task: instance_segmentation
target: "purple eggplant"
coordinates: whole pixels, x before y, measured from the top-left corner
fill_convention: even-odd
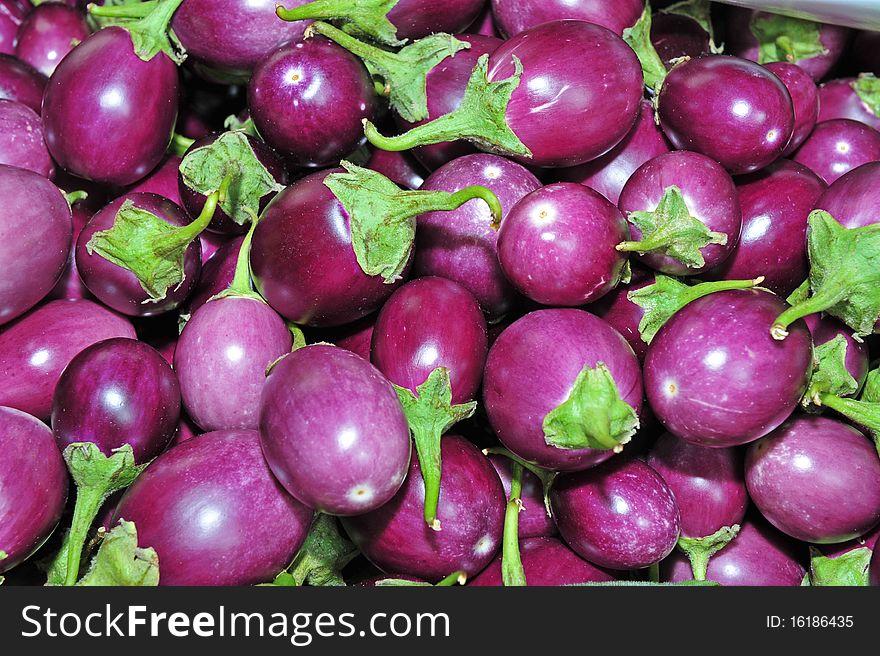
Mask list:
[[[183,206],[178,186],[178,172],[182,157],[170,153],[154,170],[135,185],[128,189],[127,193],[153,193],[164,197],[178,205]]]
[[[68,489],[68,478],[66,466],[47,426],[25,412],[0,406],[0,495],[0,545],[6,557],[0,561],[0,573],[11,569],[29,557],[53,532],[64,510]]]
[[[15,55],[48,77],[52,75],[60,61],[77,45],[89,36],[90,31],[83,14],[77,9],[58,2],[49,2],[36,7],[28,15],[20,26],[16,36]]]
[[[805,246],[808,216],[826,187],[825,183],[805,166],[788,160],[780,160],[760,172],[737,178],[736,185],[743,216],[743,227],[738,246],[726,261],[708,273],[709,278],[731,280],[764,277],[763,286],[785,297],[796,289],[807,276],[809,266]]]
[[[442,531],[432,530],[424,521],[424,487],[417,455],[413,454],[405,484],[391,501],[374,511],[353,517],[344,517],[341,522],[352,541],[372,563],[387,573],[400,573],[433,581],[441,580],[451,572],[461,570],[473,576],[490,564],[501,545],[505,504],[506,500],[501,481],[488,459],[463,437],[447,435],[441,441],[443,469],[438,517],[442,525]]]
[[[370,315],[351,323],[340,327],[329,332],[326,337],[326,341],[352,352],[367,360],[370,359],[372,336],[378,315]]]
[[[681,514],[681,533],[683,537],[696,538],[710,536],[723,527],[738,524],[744,519],[748,501],[743,471],[743,454],[734,448],[709,448],[688,442],[666,433],[652,447],[647,461],[661,476],[673,492]]]
[[[330,171],[322,171],[303,178],[278,194],[264,212],[255,230],[251,251],[251,265],[256,288],[275,310],[291,321],[317,326],[332,326],[345,324],[365,316],[378,308],[400,284],[386,284],[380,276],[368,276],[360,267],[353,250],[349,216],[339,201],[324,183]]]
[[[860,389],[866,378],[869,367],[869,352],[868,345],[863,341],[857,341],[853,336],[853,331],[841,322],[830,316],[818,313],[804,317],[811,334],[815,348],[820,346],[840,336],[846,341],[845,368],[857,383]]]
[[[47,80],[43,75],[25,63],[10,55],[0,54],[0,99],[11,100],[23,103],[37,113],[41,111],[43,93]]]
[[[56,387],[53,401],[51,425],[61,451],[72,443],[94,442],[107,457],[125,444],[132,446],[135,462],[147,462],[164,450],[177,428],[180,412],[180,386],[170,366],[155,349],[142,342],[125,338],[115,338],[96,343],[77,354],[63,372]]]
[[[67,263],[71,246],[72,230],[71,210],[62,192],[45,177],[35,172],[7,165],[0,165],[0,266],[3,272],[0,282],[0,326],[21,315],[49,294],[61,276]]]
[[[657,417],[669,431],[678,437],[703,446],[725,447],[751,442],[778,427],[794,410],[806,390],[812,367],[812,341],[805,322],[793,322],[788,340],[778,341],[772,338],[767,329],[787,304],[771,293],[758,290],[731,290],[716,293],[694,301],[677,312],[659,331],[649,347],[644,364],[645,387],[648,400]]]
[[[816,203],[816,207],[826,211],[845,228],[857,228],[875,224],[880,221],[875,209],[880,188],[880,162],[872,162],[858,167],[845,174],[827,189]]]
[[[535,302],[555,306],[579,306],[597,300],[612,290],[622,279],[629,258],[615,247],[628,239],[628,224],[617,207],[596,191],[577,183],[559,182],[529,193],[512,208],[502,222],[497,241],[498,256],[503,273],[518,291]]]
[[[794,64],[786,62],[773,62],[765,65],[767,69],[774,73],[783,83],[791,96],[794,115],[794,127],[792,136],[783,154],[786,158],[797,149],[808,137],[819,119],[820,113],[819,92],[814,81],[804,69]]]
[[[655,283],[655,277],[652,270],[643,268],[636,265],[632,267],[631,279],[629,283],[621,284],[597,302],[589,306],[589,311],[601,318],[622,335],[630,345],[641,362],[644,358],[648,345],[641,337],[639,326],[645,314],[645,309],[641,306],[629,299],[628,294]]]
[[[93,298],[87,287],[83,284],[76,268],[75,255],[75,249],[71,247],[66,267],[60,278],[53,289],[45,299],[50,300],[66,300],[89,299]],[[71,207],[73,229],[72,244],[75,244],[80,233],[94,214],[83,201],[76,201]]]
[[[36,309],[0,333],[0,378],[5,381],[0,391],[0,405],[16,408],[47,421],[50,415],[53,395],[62,372],[76,354],[92,344],[114,337],[135,338],[135,330],[127,320],[97,304],[87,300],[64,301],[60,300],[51,302]]]
[[[8,100],[0,100],[0,163],[33,171],[51,179],[54,167],[44,139],[42,122],[38,114],[24,104]]]
[[[481,57],[473,72],[464,98],[458,109],[396,137],[383,137],[370,122],[366,124],[367,137],[375,146],[388,150],[401,150],[463,138],[489,150],[514,156],[523,163],[541,167],[575,166],[605,154],[625,137],[637,118],[643,91],[643,79],[638,58],[622,39],[603,27],[580,20],[567,20],[541,24],[511,38],[487,57]],[[568,65],[573,60],[583,64],[576,67]]]
[[[846,173],[866,163],[880,161],[880,132],[862,123],[848,119],[834,119],[818,123],[810,136],[793,155],[793,159],[813,171],[829,185]]]
[[[184,301],[197,284],[201,269],[200,242],[195,239],[188,242],[183,257],[183,280],[176,286],[168,287],[164,298],[155,298],[144,286],[134,272],[107,259],[94,247],[93,238],[99,233],[105,233],[111,230],[118,220],[119,213],[126,207],[150,213],[167,224],[176,228],[193,224],[181,208],[167,199],[152,193],[130,193],[119,197],[96,214],[81,232],[76,245],[76,264],[82,280],[93,294],[110,308],[130,316],[154,316],[172,310]],[[167,232],[171,235],[178,235],[183,240],[188,234]]]
[[[766,519],[778,529],[799,540],[817,543],[839,543],[862,535],[880,522],[880,458],[870,441],[860,432],[844,423],[830,418],[802,415],[793,418],[771,434],[750,446],[746,460],[746,481],[750,497]]]
[[[373,149],[367,162],[367,168],[379,172],[403,188],[417,191],[425,181],[426,174],[421,164],[410,154]]]
[[[18,29],[32,8],[16,0],[3,0],[0,3],[0,52],[7,54],[14,54],[15,39]]]
[[[267,366],[291,350],[292,337],[283,320],[263,301],[248,295],[231,294],[205,303],[194,312],[181,333],[175,353],[174,366],[180,382],[184,405],[189,416],[205,431],[240,428],[258,429],[259,403]]]
[[[266,142],[283,153],[299,166],[326,166],[334,163],[354,151],[364,140],[362,123],[364,119],[373,120],[377,111],[377,100],[372,79],[361,61],[342,47],[323,37],[294,41],[276,50],[257,65],[248,87],[248,108],[257,129]]]
[[[159,559],[160,586],[250,585],[270,581],[287,566],[305,539],[313,516],[312,511],[288,495],[273,477],[261,453],[259,435],[256,431],[233,430],[208,433],[189,440],[165,453],[148,467],[128,490],[117,508],[115,518],[133,521],[137,528],[139,546],[155,548]]]
[[[880,131],[880,117],[861,95],[867,96],[867,85],[873,81],[869,78],[862,77],[858,78],[846,78],[831,80],[821,85],[818,90],[820,103],[819,108],[818,121],[826,121],[836,119],[848,119],[861,122],[875,129]]]
[[[708,565],[707,579],[725,586],[800,586],[806,572],[801,564],[796,545],[757,517],[745,522],[734,540],[713,556]],[[685,555],[679,552],[675,552],[661,564],[661,579],[674,583],[692,580],[691,567]]]
[[[245,236],[242,235],[231,239],[218,248],[210,258],[204,261],[204,244],[203,248],[203,265],[198,285],[187,300],[186,307],[186,312],[191,315],[208,301],[209,299],[227,289],[234,279],[238,259]],[[205,232],[201,234],[217,234]]]
[[[493,229],[491,213],[481,202],[469,202],[452,212],[423,214],[418,218],[413,276],[440,276],[458,282],[474,295],[491,321],[498,321],[512,308],[516,294],[502,272],[496,252],[497,230]],[[421,190],[453,191],[465,185],[479,184],[491,189],[500,200],[503,218],[522,197],[542,187],[540,181],[523,166],[504,158],[486,154],[477,154],[458,158],[438,169],[428,177]]]
[[[825,24],[743,8],[728,7],[724,17],[726,30],[725,49],[731,54],[764,64],[779,61],[787,61],[797,64],[818,81],[828,73],[842,55],[848,43],[851,32],[849,28],[831,24]]]
[[[621,0],[614,2],[598,0],[492,0],[492,7],[496,22],[500,30],[509,37],[511,37],[540,24],[563,19],[574,19],[591,22],[603,26],[619,35],[638,20],[644,8],[644,0]]]
[[[112,26],[100,30],[87,38],[59,64],[46,88],[42,109],[47,144],[54,159],[64,168],[78,176],[106,184],[129,185],[146,176],[162,160],[171,137],[177,113],[178,99],[178,72],[174,62],[162,51],[146,61],[135,53],[129,33],[120,27]]]
[[[584,311],[573,309],[548,309],[530,313],[506,328],[490,349],[484,376],[484,401],[490,424],[502,443],[515,454],[542,467],[562,471],[572,471],[589,468],[611,457],[634,434],[642,404],[641,374],[637,358],[623,337],[602,320]],[[600,394],[611,405],[579,403],[593,394]],[[620,420],[609,426],[610,412]]]
[[[490,37],[500,38],[500,35],[495,24],[494,16],[491,8],[491,4],[487,4],[483,11],[471,25],[467,28],[468,34],[473,35],[492,36]]]
[[[622,570],[640,569],[658,562],[667,556],[675,546],[681,530],[680,515],[673,492],[656,471],[639,459],[618,458],[586,471],[560,475],[552,485],[550,499],[555,521],[562,537],[578,555],[600,566]]]
[[[243,135],[257,162],[263,168],[279,187],[287,183],[287,173],[282,159],[265,143],[249,135]],[[200,193],[188,185],[186,164],[178,168],[178,191],[183,207],[191,217],[196,218],[203,210],[208,194]],[[247,226],[229,215],[222,206],[218,206],[207,229],[225,234],[245,233]],[[224,136],[220,134],[214,133],[195,141],[187,150],[187,155],[198,149],[209,147]],[[259,199],[258,208],[252,208],[257,215],[262,211],[274,195],[271,191]],[[244,195],[240,188],[242,178],[236,178],[230,187],[229,196]],[[212,158],[214,162],[219,161]]]
[[[521,508],[518,519],[518,534],[521,540],[529,538],[552,536],[558,533],[555,524],[546,507],[542,482],[535,474],[527,469],[523,468],[520,494]],[[512,472],[512,461],[509,457],[492,453],[488,457],[502,481],[506,497],[510,497]]]
[[[617,204],[623,187],[638,167],[652,159],[670,151],[670,147],[654,119],[654,109],[650,102],[646,100],[642,102],[639,117],[628,135],[608,153],[588,163],[575,167],[559,170],[558,175],[560,180],[580,183],[596,190],[613,203]]]
[[[482,55],[492,53],[503,43],[501,39],[468,35],[456,37],[461,41],[469,44],[470,48],[462,50],[454,55],[443,60],[428,72],[425,86],[428,114],[428,118],[417,123],[408,122],[396,114],[394,118],[400,130],[407,130],[458,109],[460,105],[473,70]],[[476,153],[477,149],[466,141],[460,140],[421,146],[412,150],[413,154],[424,166],[433,171],[456,158]]]
[[[598,583],[614,581],[615,577],[609,572],[582,559],[557,538],[549,537],[521,537],[519,546],[525,577],[529,586],[557,586],[587,583]],[[502,561],[500,555],[482,572],[467,583],[473,586],[502,586]]]
[[[676,13],[665,13],[661,11],[652,16],[650,31],[650,40],[658,55],[667,69],[671,69],[676,61],[684,57],[694,58],[711,53],[710,35],[698,20],[690,16]]]
[[[658,113],[663,131],[676,148],[696,151],[713,158],[733,174],[754,172],[770,164],[782,155],[792,136],[794,128],[794,114],[791,96],[780,79],[763,67],[747,60],[729,56],[712,55],[681,62],[669,72],[661,88],[658,103]],[[706,87],[713,89],[712,93],[706,93]]]
[[[718,163],[696,152],[677,151],[660,155],[640,166],[631,176],[620,194],[619,207],[630,222],[631,240],[620,244],[619,249],[639,253],[641,263],[671,275],[697,275],[722,263],[736,247],[742,227],[742,215],[733,180]]]
[[[467,290],[455,282],[436,277],[424,277],[405,284],[392,295],[380,310],[372,335],[370,360],[392,383],[415,392],[436,367],[446,367],[449,371],[453,404],[465,403],[475,397],[481,382],[487,349],[486,323],[478,303]]]
[[[279,20],[275,13],[276,2],[268,0],[235,0],[222,4],[205,0],[184,0],[175,14],[171,24],[182,45],[193,60],[228,79],[246,79],[257,64],[285,42],[302,35],[305,23],[289,23]]]
[[[258,414],[264,454],[274,474],[290,493],[309,506],[330,514],[349,515],[372,511],[386,503],[398,492],[406,477],[411,448],[407,421],[393,388],[377,369],[351,352],[329,345],[313,345],[295,351],[273,366],[263,390]]]

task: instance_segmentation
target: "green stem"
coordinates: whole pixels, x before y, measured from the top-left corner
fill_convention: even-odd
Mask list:
[[[440,581],[433,587],[451,587],[457,585],[464,585],[467,579],[467,574],[463,571],[456,571],[451,574]]]
[[[511,491],[506,508],[503,532],[502,555],[502,578],[504,586],[510,587],[527,585],[519,548],[519,532],[518,517],[522,508],[521,497],[521,481],[524,467],[513,460],[511,475]]]
[[[98,489],[78,490],[68,541],[67,567],[64,585],[69,586],[75,585],[79,577],[80,566],[83,549],[90,528],[106,497],[103,490]]]
[[[674,241],[662,235],[661,236],[635,241],[625,241],[615,246],[616,250],[624,252],[630,252],[647,253],[656,251],[664,248]]]
[[[143,18],[151,13],[158,3],[157,0],[148,1],[125,5],[98,5],[90,3],[87,8],[89,14],[99,17],[131,19]]]
[[[70,206],[73,206],[77,201],[86,199],[88,197],[88,193],[83,190],[77,190],[65,194],[67,201]]]
[[[521,458],[507,449],[502,447],[492,447],[482,450],[485,455],[495,454],[496,455],[501,455],[513,461],[532,473],[540,480],[542,484],[545,503],[545,508],[548,516],[552,516],[549,501],[549,492],[556,473],[541,468],[536,465]]]
[[[463,188],[453,193],[447,192],[429,192],[421,191],[401,192],[401,198],[413,198],[417,203],[411,207],[406,203],[402,204],[401,209],[404,215],[400,219],[408,219],[415,215],[437,211],[451,211],[457,209],[471,200],[478,199],[483,200],[489,207],[492,217],[491,227],[496,230],[500,227],[502,216],[502,207],[497,195],[485,186],[475,185]]]
[[[692,286],[683,294],[683,307],[698,299],[711,294],[722,291],[744,289],[750,289],[759,286],[764,280],[763,275],[753,280],[726,280],[706,282],[702,282]]]
[[[207,228],[210,223],[219,202],[225,199],[229,187],[234,178],[231,172],[224,179],[219,189],[207,196],[203,207],[198,217],[188,225],[182,226],[158,240],[154,247],[155,252],[159,255],[166,255],[181,247],[190,243]]]
[[[252,292],[250,263],[249,264],[250,247],[255,229],[259,219],[255,215],[252,219],[251,224],[242,242],[237,258],[235,271],[233,279],[229,287],[229,291],[238,293],[244,295],[250,295]]]
[[[387,137],[381,134],[373,123],[364,118],[364,129],[367,140],[374,146],[382,150],[394,152],[402,152],[421,146],[460,140],[470,132],[468,116],[458,109],[421,125],[414,127],[403,134],[392,137]]]
[[[395,53],[387,51],[359,40],[339,29],[325,22],[317,21],[310,25],[307,31],[317,33],[328,38],[358,57],[363,60],[379,63],[387,63],[392,66],[397,62],[398,58]],[[291,10],[275,9],[279,16],[281,11],[289,11],[294,12],[303,7]]]
[[[806,316],[823,311],[833,306],[845,298],[850,290],[846,280],[836,280],[833,275],[823,280],[819,289],[810,297],[784,311],[774,322],[770,330],[772,337],[777,340],[784,340],[788,335],[787,327],[795,321]]]
[[[301,20],[311,20],[320,21],[331,20],[339,18],[340,13],[338,0],[313,0],[313,1],[295,8],[287,9],[280,5],[276,5],[276,14],[280,19],[290,22]]]
[[[650,565],[648,569],[648,580],[653,583],[659,583],[660,577],[659,562]]]
[[[195,143],[195,139],[188,138],[180,134],[175,132],[170,143],[169,149],[173,154],[181,157],[185,155],[189,148]]]

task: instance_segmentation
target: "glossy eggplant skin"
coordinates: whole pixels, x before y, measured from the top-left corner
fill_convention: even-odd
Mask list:
[[[488,206],[477,200],[473,200],[450,212],[433,212],[420,215],[417,221],[416,244],[413,265],[413,275],[417,277],[433,275],[450,279],[462,285],[475,296],[490,322],[498,321],[512,308],[518,296],[502,272],[497,255],[498,231],[491,227],[492,219]],[[474,154],[458,158],[436,170],[427,179],[420,189],[453,192],[469,185],[483,185],[495,193],[502,206],[502,217],[506,216],[517,202],[527,194],[540,188],[542,183],[525,167],[506,158],[488,154]]]
[[[645,309],[628,298],[629,293],[653,284],[655,280],[654,271],[637,265],[633,265],[629,283],[619,285],[608,294],[595,303],[589,305],[586,309],[605,321],[621,334],[630,345],[640,361],[644,360],[648,345],[641,337],[639,325],[645,313]]]
[[[13,100],[23,103],[39,114],[41,109],[43,94],[47,81],[46,77],[27,64],[8,54],[0,54],[0,99]]]
[[[379,108],[373,82],[366,68],[358,58],[337,44],[321,36],[311,38],[296,40],[276,50],[258,64],[248,86],[248,108],[257,129],[266,142],[283,153],[297,166],[316,167],[333,165],[365,143],[362,120],[373,120]]]
[[[0,333],[0,378],[5,382],[0,388],[0,405],[16,408],[45,421],[49,420],[55,388],[63,370],[80,351],[97,342],[114,337],[136,338],[134,328],[126,319],[98,304],[88,300],[58,300],[42,305],[23,317]]]
[[[8,100],[0,100],[0,164],[26,169],[51,179],[54,170],[54,164],[50,156],[44,140],[42,122],[38,114],[24,104]]]
[[[387,14],[388,19],[397,29],[397,36],[401,39],[419,39],[437,32],[457,33],[467,28],[477,17],[485,4],[485,0],[450,0],[446,2],[437,2],[433,0],[400,0]]]
[[[409,427],[395,390],[376,368],[358,356],[344,349],[330,345],[318,344],[297,349],[273,366],[263,388],[259,409],[259,423],[264,455],[274,474],[289,493],[312,508],[334,515],[356,515],[375,510],[394,497],[404,482],[410,458],[411,444]]]
[[[871,162],[862,165],[846,173],[829,186],[817,202],[816,207],[828,211],[844,228],[853,228],[871,225],[880,222],[876,209],[880,193],[880,162]]]
[[[520,58],[524,71],[506,109],[506,123],[531,153],[531,157],[517,157],[522,163],[541,167],[568,167],[584,163],[605,154],[620,142],[631,129],[638,115],[643,93],[643,78],[638,60],[631,48],[613,32],[595,24],[577,20],[563,20],[539,25],[513,37],[493,52],[489,59],[488,80],[493,81],[507,79],[515,74],[514,57]],[[580,66],[571,66],[572,61],[582,62]]]
[[[808,137],[820,118],[820,92],[812,78],[800,66],[786,62],[772,62],[764,66],[773,73],[783,82],[791,97],[794,115],[794,127],[792,136],[783,154],[785,158],[795,151]]]
[[[182,397],[188,414],[204,431],[239,428],[258,429],[259,402],[268,366],[291,350],[292,337],[284,321],[263,301],[252,298],[231,296],[210,301],[194,312],[181,333],[174,356],[174,367],[180,381]]]
[[[596,300],[610,292],[620,281],[629,256],[614,247],[627,240],[629,233],[627,222],[617,207],[598,192],[578,183],[560,182],[536,190],[519,201],[503,220],[498,236],[497,248],[502,270],[518,291],[528,298],[543,305],[577,307]]]
[[[659,94],[658,113],[663,131],[676,148],[699,152],[717,161],[733,174],[751,173],[767,166],[781,156],[789,142],[794,130],[794,112],[790,94],[778,77],[754,62],[730,56],[711,55],[682,62],[669,71]]]
[[[119,27],[111,26],[94,33],[78,46],[59,64],[46,87],[41,111],[49,151],[58,164],[75,175],[101,183],[122,186],[131,184],[144,177],[160,163],[171,138],[177,114],[179,87],[177,66],[162,52],[147,62],[135,55],[129,33]]]
[[[841,78],[826,82],[819,87],[818,92],[820,102],[819,106],[818,121],[825,121],[835,119],[849,119],[862,122],[876,130],[880,130],[880,117],[873,112],[858,95],[852,85],[856,82],[856,78]]]
[[[517,320],[502,332],[490,350],[484,376],[483,397],[490,424],[501,442],[515,454],[542,467],[559,471],[575,471],[589,468],[612,457],[613,450],[557,448],[546,443],[542,423],[545,416],[569,397],[573,384],[584,366],[595,367],[600,361],[609,368],[622,399],[638,413],[642,410],[642,381],[638,361],[625,339],[605,322],[593,315],[578,309],[546,309],[533,312]]]
[[[7,557],[0,562],[0,573],[11,569],[29,557],[51,535],[63,514],[68,491],[67,468],[47,426],[27,413],[7,407],[0,407],[0,544]]]
[[[435,531],[426,524],[424,517],[424,487],[417,456],[414,451],[404,485],[392,500],[378,509],[366,514],[341,519],[343,526],[354,543],[371,562],[386,573],[400,573],[436,582],[460,569],[473,577],[491,562],[501,545],[506,500],[501,481],[488,459],[472,444],[460,436],[446,435],[441,440],[441,457],[443,469],[437,518],[441,524],[441,531]]]
[[[826,417],[800,415],[794,417],[771,434],[750,446],[746,459],[746,481],[750,497],[767,520],[781,531],[799,540],[821,544],[838,543],[855,538],[869,531],[880,522],[880,460],[874,447],[864,435],[844,422]]]
[[[275,12],[277,3],[271,0],[234,0],[230,2],[218,3],[207,0],[184,0],[174,15],[171,26],[190,57],[207,66],[228,76],[246,79],[257,64],[282,44],[301,35],[307,23],[299,21],[289,22],[279,20]],[[284,4],[288,6],[304,5],[303,1]]]
[[[650,101],[642,100],[639,116],[628,135],[608,153],[590,162],[575,167],[560,169],[557,173],[560,180],[583,184],[599,192],[614,204],[618,204],[621,192],[629,178],[641,165],[654,158],[670,151],[670,147],[654,118],[654,109]]]
[[[644,8],[644,3],[640,0],[616,0],[612,2],[605,0],[492,0],[492,7],[496,22],[501,31],[509,37],[540,24],[561,19],[574,19],[586,21],[600,25],[620,35],[624,29],[633,25],[639,18]]]
[[[679,510],[673,493],[659,474],[648,465],[638,459],[618,458],[585,471],[560,475],[553,483],[550,498],[554,517],[562,537],[577,554],[599,566],[622,570],[639,569],[660,561],[674,549],[681,530]]]
[[[526,581],[529,586],[558,586],[592,582],[607,582],[616,580],[613,574],[607,570],[596,566],[581,558],[556,537],[533,537],[520,539],[520,554]],[[502,561],[500,555],[484,570],[467,583],[473,586],[503,586]]]
[[[254,233],[250,256],[253,277],[257,290],[280,315],[296,323],[319,327],[337,326],[352,322],[376,310],[404,280],[387,285],[380,276],[368,276],[359,266],[352,246],[349,217],[342,204],[324,184],[324,178],[335,170],[324,170],[303,178],[279,193],[267,207]],[[409,265],[402,277],[407,277]]]
[[[8,323],[34,306],[49,294],[63,273],[70,252],[73,228],[71,210],[62,192],[43,175],[14,166],[0,165],[0,271],[0,326]]]
[[[801,561],[804,554],[800,553],[795,542],[778,532],[758,516],[746,520],[742,525],[737,537],[710,559],[706,578],[723,586],[800,586],[805,574]],[[671,582],[680,582],[692,580],[693,574],[687,557],[676,549],[661,565],[661,580]]]
[[[647,463],[658,472],[673,492],[681,515],[682,537],[699,538],[712,535],[723,527],[740,524],[744,517],[749,501],[744,478],[742,452],[734,448],[713,448],[696,445],[667,433],[660,437],[649,452]]]
[[[793,155],[793,159],[813,171],[829,185],[851,170],[867,163],[880,161],[880,132],[863,123],[847,119],[835,119],[818,123],[811,134]]]
[[[728,259],[706,274],[708,278],[733,280],[754,279],[763,275],[762,285],[785,298],[807,278],[809,265],[805,248],[808,216],[827,186],[822,180],[805,166],[789,160],[782,159],[759,172],[744,176],[738,176],[735,181],[743,217],[743,227],[739,243]]]
[[[748,443],[764,436],[784,422],[796,407],[806,390],[812,367],[812,341],[805,322],[793,322],[788,338],[779,342],[772,338],[769,329],[775,319],[787,306],[779,297],[762,290],[733,290],[715,293],[692,302],[673,316],[658,332],[648,349],[644,365],[645,387],[648,400],[657,417],[670,432],[681,438],[704,446],[725,447]]]
[[[77,9],[58,2],[50,2],[36,7],[29,13],[18,30],[15,48],[16,56],[48,77],[52,75],[58,64],[73,48],[89,36],[90,31],[84,15]]]
[[[116,510],[114,522],[123,519],[134,522],[137,528],[139,546],[155,548],[160,562],[160,586],[240,586],[268,582],[287,566],[305,539],[313,517],[313,511],[289,496],[273,477],[261,453],[259,435],[255,430],[212,431],[192,438],[170,450],[151,463],[124,495]]]
[[[485,319],[475,298],[459,284],[439,277],[424,277],[409,282],[394,293],[380,310],[372,335],[370,360],[392,383],[416,392],[416,388],[424,382],[436,367],[446,367],[449,371],[453,405],[468,402],[476,396],[481,382],[488,346]]]
[[[131,445],[136,463],[146,463],[165,449],[176,431],[180,416],[181,401],[178,380],[170,366],[156,350],[141,341],[124,338],[114,338],[94,344],[77,354],[63,372],[54,393],[51,425],[60,450],[75,442],[94,442],[107,457],[125,444]]]

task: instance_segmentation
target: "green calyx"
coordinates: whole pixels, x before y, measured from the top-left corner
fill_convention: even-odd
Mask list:
[[[847,398],[830,392],[819,393],[818,398],[812,398],[812,403],[830,408],[852,421],[866,430],[875,441],[879,455],[880,453],[880,369],[872,369],[867,375],[859,399]]]
[[[398,52],[391,52],[363,42],[326,23],[316,22],[309,27],[307,31],[320,34],[334,41],[363,60],[370,73],[383,80],[383,95],[387,96],[392,107],[404,120],[414,123],[428,118],[426,83],[428,75],[435,66],[462,50],[470,48],[470,44],[451,35],[442,33],[433,34],[404,47]]]
[[[798,301],[778,317],[770,328],[771,334],[778,341],[788,336],[787,327],[798,319],[814,313],[823,311],[840,319],[854,330],[857,336],[864,336],[872,333],[880,312],[880,223],[851,229],[845,228],[824,210],[815,210],[810,214],[807,249],[810,262],[809,286],[813,294],[803,299],[803,290],[799,289],[791,300]]]
[[[152,213],[136,206],[132,200],[126,200],[119,209],[110,229],[94,233],[85,248],[90,256],[96,253],[105,259],[133,273],[149,297],[145,302],[158,302],[165,299],[169,288],[178,288],[185,280],[184,268],[186,251],[190,243],[208,227],[219,200],[224,197],[229,178],[224,185],[207,197],[201,213],[192,223],[184,226],[174,226]]]
[[[851,83],[853,89],[860,99],[865,107],[876,117],[880,118],[880,80],[874,75],[870,73],[861,73],[855,81]]]
[[[396,6],[399,0],[313,0],[312,2],[290,9],[285,9],[279,4],[276,8],[276,13],[281,20],[290,21],[304,20],[331,21],[337,23],[344,32],[360,38],[366,38],[385,45],[394,47],[403,45],[405,41],[398,39],[396,27],[387,19],[388,12]]]
[[[802,405],[821,403],[822,395],[832,395],[840,397],[852,396],[858,391],[859,383],[850,373],[846,367],[847,342],[843,334],[836,337],[814,348],[813,357],[813,370],[809,387],[802,400]]]
[[[102,6],[89,4],[89,14],[102,28],[113,24],[126,29],[130,34],[135,53],[144,61],[149,61],[160,52],[164,53],[178,65],[183,63],[186,57],[185,50],[170,26],[171,19],[183,0],[151,0],[143,3]]]
[[[752,280],[727,280],[712,282],[704,282],[693,285],[689,285],[669,276],[657,274],[653,284],[627,293],[629,300],[643,308],[645,312],[639,324],[640,336],[645,343],[650,344],[659,329],[676,313],[688,304],[697,299],[719,291],[754,288],[762,283],[763,277]]]
[[[239,249],[233,279],[228,288],[211,297],[207,301],[212,301],[229,297],[246,298],[266,303],[265,299],[253,290],[251,277],[250,252],[253,236],[259,220],[255,215]],[[290,323],[292,333],[295,325]]]
[[[502,555],[502,577],[503,585],[507,587],[515,587],[528,586],[522,563],[519,545],[519,531],[518,516],[523,508],[521,500],[521,490],[523,470],[523,466],[514,461],[512,465],[511,476],[511,490],[506,508],[503,532]]]
[[[147,465],[136,465],[131,447],[127,445],[115,450],[110,457],[105,456],[93,442],[71,444],[64,450],[63,455],[71,476],[77,487],[76,501],[67,545],[65,585],[72,586],[78,581],[83,549],[89,530],[103,503],[114,492],[127,488]]]
[[[691,268],[701,268],[706,264],[701,249],[711,244],[725,245],[729,235],[709,230],[704,223],[691,215],[681,191],[677,186],[673,185],[666,188],[662,198],[654,211],[637,211],[629,214],[628,221],[639,229],[641,236],[640,241],[626,241],[617,245],[617,251],[636,252],[642,255],[649,253],[666,255]]]
[[[522,73],[522,65],[518,57],[513,57],[515,72],[511,77],[498,81],[488,81],[488,55],[483,55],[477,62],[467,86],[460,106],[454,111],[415,127],[402,135],[391,137],[382,136],[372,122],[365,121],[365,133],[369,142],[379,149],[390,151],[402,151],[421,146],[463,139],[471,142],[484,150],[501,155],[531,157],[532,153],[509,127],[506,120],[506,111],[512,94],[519,85]]]
[[[97,553],[92,562],[88,571],[75,585],[79,586],[158,586],[160,576],[158,555],[153,548],[138,548],[137,530],[134,523],[121,519],[117,526],[103,536]]]
[[[212,143],[189,152],[183,159],[179,169],[185,186],[200,194],[207,195],[221,188],[226,178],[231,177],[224,195],[219,204],[222,210],[239,225],[245,225],[256,217],[260,210],[260,202],[267,195],[284,189],[256,156],[248,136],[244,131],[230,131],[224,133]]]
[[[833,559],[826,557],[815,547],[810,547],[811,558],[809,576],[809,585],[814,587],[845,586],[850,587],[855,586],[864,587],[869,586],[869,569],[873,551],[866,547],[860,547],[847,552]]]
[[[438,531],[442,529],[437,515],[442,471],[441,458],[441,437],[456,423],[472,416],[476,408],[476,401],[453,406],[451,387],[448,368],[438,367],[431,372],[425,382],[416,387],[416,394],[408,389],[394,385],[408,422],[415,444],[425,488],[424,518],[429,527]]]
[[[690,561],[695,581],[705,581],[709,562],[712,556],[725,547],[735,538],[740,529],[739,525],[725,526],[709,536],[697,538],[680,537],[677,544],[678,548],[687,555]]]
[[[620,452],[636,432],[639,426],[639,418],[633,407],[623,401],[608,367],[600,361],[594,369],[586,364],[578,375],[568,398],[544,417],[543,426],[545,441],[548,445],[563,449],[577,449],[592,448]]]
[[[337,519],[319,512],[303,545],[298,552],[290,566],[276,577],[272,584],[278,586],[346,586],[341,570],[358,555],[358,549],[339,531]]]
[[[643,13],[634,25],[623,30],[622,38],[634,50],[641,64],[645,85],[653,94],[657,94],[667,74],[667,69],[655,48],[650,38],[652,19],[650,3],[646,3]]]
[[[750,30],[759,43],[758,63],[763,64],[781,61],[793,63],[827,54],[827,50],[822,44],[820,38],[820,24],[811,21],[763,12],[756,12],[750,22]]]
[[[478,198],[489,204],[495,223],[500,222],[501,206],[495,194],[485,187],[471,186],[453,193],[438,191],[404,191],[386,177],[374,171],[343,161],[342,165],[346,172],[329,174],[324,183],[334,194],[349,214],[353,247],[359,266],[369,276],[381,276],[389,284],[399,279],[410,257],[415,237],[416,217],[425,212],[454,210],[470,200]]]

